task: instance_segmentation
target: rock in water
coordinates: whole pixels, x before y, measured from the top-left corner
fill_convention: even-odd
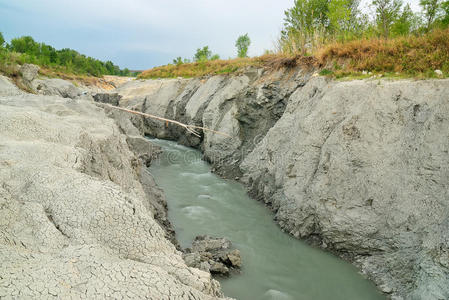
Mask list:
[[[187,248],[183,257],[188,266],[195,267],[214,274],[226,276],[230,274],[230,271],[240,269],[242,264],[241,260],[240,251],[237,249],[231,249],[232,244],[228,239],[222,238],[215,238],[205,235],[201,236],[197,236],[192,243],[192,248]]]
[[[209,270],[211,274],[215,274],[219,275],[228,276],[229,274],[229,268],[227,267],[222,263],[213,261],[211,265],[210,266]]]
[[[205,235],[201,235],[203,236],[197,236],[194,240],[192,244],[192,250],[195,252],[215,252],[228,249],[231,247],[231,243],[228,239],[222,238],[213,238],[209,236]]]
[[[227,258],[229,261],[231,266],[235,267],[236,268],[240,268],[242,265],[241,257],[240,252],[238,249],[234,249],[236,250],[233,250],[227,254]]]

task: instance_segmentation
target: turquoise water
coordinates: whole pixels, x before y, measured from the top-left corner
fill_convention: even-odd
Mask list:
[[[169,141],[151,140],[163,148],[164,154],[152,163],[150,170],[157,183],[165,192],[168,204],[169,218],[175,228],[178,240],[182,247],[189,247],[195,236],[205,234],[217,237],[225,237],[231,240],[234,246],[241,251],[243,266],[241,274],[234,275],[228,279],[219,279],[226,296],[244,300],[251,299],[261,299],[338,300],[385,299],[370,281],[364,279],[352,265],[332,255],[310,246],[282,232],[274,222],[272,213],[260,203],[248,197],[243,186],[239,183],[222,179],[212,173],[209,165],[200,159],[202,153]]]

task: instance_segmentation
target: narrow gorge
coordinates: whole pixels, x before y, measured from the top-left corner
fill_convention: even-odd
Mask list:
[[[252,201],[265,204],[273,213],[275,222],[288,234],[351,262],[390,299],[448,299],[449,292],[449,80],[390,80],[374,78],[364,80],[338,81],[317,75],[313,70],[248,68],[239,74],[187,79],[133,80],[123,83],[112,91],[72,84],[58,79],[36,78],[37,69],[26,82],[36,94],[22,92],[8,78],[0,77],[0,248],[3,260],[0,264],[0,298],[61,297],[92,298],[206,299],[225,298],[218,282],[207,272],[187,266],[173,226],[168,217],[164,192],[157,185],[158,177],[147,170],[161,154],[161,148],[144,136],[174,141],[182,145],[198,149],[217,175],[244,184]],[[198,137],[173,124],[122,112],[98,101],[218,131],[225,135],[205,131]],[[270,299],[281,297],[275,293]]]
[[[142,134],[176,141],[182,144],[200,149],[218,175],[240,181],[247,187],[251,197],[263,202],[275,212],[275,220],[283,230],[298,238],[332,252],[353,263],[388,296],[409,299],[444,299],[449,297],[449,239],[448,170],[449,132],[449,80],[384,80],[376,78],[365,80],[337,81],[318,76],[313,71],[284,69],[273,71],[253,68],[238,76],[214,76],[204,79],[176,79],[137,81],[130,82],[117,89],[121,106],[224,132],[227,136],[207,132],[200,138],[188,134],[180,127],[147,119],[133,118],[133,122]]]

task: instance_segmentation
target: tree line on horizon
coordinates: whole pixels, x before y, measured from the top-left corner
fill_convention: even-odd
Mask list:
[[[369,6],[370,13],[364,13],[360,8],[360,0],[295,0],[292,8],[285,11],[284,26],[277,43],[277,51],[285,54],[303,53],[310,53],[324,45],[334,42],[344,42],[357,39],[368,38],[380,38],[387,39],[402,36],[414,35],[418,36],[429,32],[436,28],[447,28],[449,24],[449,0],[420,0],[419,4],[421,8],[421,12],[413,12],[409,4],[404,4],[403,0],[372,0]]]
[[[122,69],[110,61],[104,62],[100,60],[81,54],[75,50],[67,48],[58,50],[51,46],[44,43],[37,42],[30,36],[24,36],[12,39],[10,43],[6,43],[1,31],[0,34],[0,61],[7,63],[10,61],[15,61],[22,64],[27,63],[35,64],[41,66],[51,68],[57,68],[61,69],[65,72],[77,74],[89,75],[99,77],[103,75],[132,76],[138,75],[132,72],[126,68]]]

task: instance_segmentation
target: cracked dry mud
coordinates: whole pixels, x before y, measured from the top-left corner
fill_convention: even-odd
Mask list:
[[[166,237],[166,233],[156,221],[148,201],[152,201],[139,182],[140,165],[136,163],[137,157],[129,149],[126,139],[113,120],[107,117],[102,109],[96,106],[91,99],[71,99],[54,96],[35,95],[22,93],[4,77],[0,78],[0,299],[33,298],[137,298],[160,299],[215,299],[222,296],[219,284],[208,273],[186,266],[180,253]]]

